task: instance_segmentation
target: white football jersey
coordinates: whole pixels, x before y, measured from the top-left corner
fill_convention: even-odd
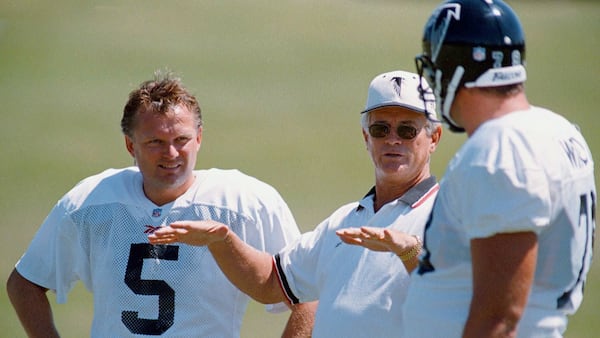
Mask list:
[[[560,337],[566,328],[567,315],[575,313],[582,300],[584,283],[591,263],[596,193],[592,155],[584,139],[576,127],[560,116],[542,108],[532,107],[531,109],[512,113],[485,123],[468,139],[450,163],[443,179],[431,219],[425,230],[425,249],[418,269],[414,271],[405,306],[406,337],[433,337],[443,332],[443,337],[460,337],[469,311],[472,288],[472,266],[469,241],[476,238],[484,238],[503,233],[531,231],[537,234],[538,250],[536,269],[529,299],[518,327],[518,337]]]
[[[265,183],[234,170],[195,170],[195,182],[187,192],[171,203],[158,207],[145,197],[142,187],[142,177],[138,169],[133,167],[119,170],[111,169],[82,181],[59,201],[38,231],[28,249],[16,266],[20,274],[31,281],[56,292],[58,302],[65,302],[69,291],[78,279],[94,294],[94,316],[91,331],[91,337],[163,336],[168,337],[238,337],[243,317],[249,298],[230,283],[222,273],[206,247],[197,247],[182,244],[150,245],[146,234],[175,221],[212,219],[229,225],[234,232],[247,243],[260,250],[274,253],[297,238],[300,234],[290,210],[277,191]]]
[[[439,187],[432,176],[411,189],[401,197],[386,204],[374,213],[374,194],[370,193],[360,201],[342,206],[312,231],[303,234],[297,242],[287,246],[274,258],[282,287],[291,303],[319,300],[312,337],[398,337],[398,332],[402,324],[402,305],[410,278],[401,260],[393,252],[377,252],[362,247],[343,243],[334,231],[342,228],[366,226],[395,229],[421,237]]]

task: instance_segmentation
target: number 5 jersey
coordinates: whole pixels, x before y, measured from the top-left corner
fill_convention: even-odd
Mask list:
[[[206,247],[189,246],[184,244],[150,245],[146,236],[158,228],[179,220],[193,220],[212,219],[229,225],[234,232],[247,243],[256,248],[273,254],[300,235],[294,219],[286,203],[273,187],[235,170],[212,169],[195,171],[195,182],[187,192],[169,204],[157,206],[145,197],[142,186],[142,176],[136,167],[121,169],[111,169],[83,180],[60,200],[39,229],[28,249],[16,265],[18,272],[32,282],[56,292],[58,303],[66,302],[68,293],[76,281],[80,280],[94,295],[94,314],[91,332],[92,337],[156,336],[199,337],[238,337],[246,306],[249,298],[230,283],[220,270]]]

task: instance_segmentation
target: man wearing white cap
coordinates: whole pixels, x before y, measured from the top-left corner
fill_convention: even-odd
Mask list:
[[[421,79],[415,74],[399,70],[378,75],[370,84],[366,107],[362,114],[362,134],[375,168],[375,186],[359,201],[343,205],[313,230],[302,235],[300,239],[291,243],[274,256],[256,250],[242,242],[226,225],[212,221],[190,222],[160,229],[149,236],[150,242],[156,244],[182,242],[194,245],[207,245],[222,270],[235,285],[256,300],[266,304],[287,301],[292,304],[319,301],[312,333],[314,337],[397,337],[402,318],[401,310],[409,280],[408,271],[416,266],[424,227],[432,208],[438,185],[430,172],[430,157],[436,148],[441,136],[441,126],[436,116],[433,95],[425,88],[421,95],[418,88]],[[393,241],[402,243],[395,252],[382,252],[346,244],[341,240],[352,241],[337,230],[351,228],[377,236],[393,236],[387,229],[396,229]]]

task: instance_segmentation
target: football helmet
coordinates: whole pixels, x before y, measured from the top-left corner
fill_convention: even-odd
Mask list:
[[[526,80],[525,59],[525,42],[523,30],[516,14],[507,4],[499,0],[448,0],[439,5],[433,12],[425,25],[422,46],[422,53],[415,58],[418,74],[426,78],[433,90],[436,97],[438,114],[448,126],[451,131],[460,132],[465,130],[450,117],[450,109],[457,91],[462,87],[493,87],[521,83]]]

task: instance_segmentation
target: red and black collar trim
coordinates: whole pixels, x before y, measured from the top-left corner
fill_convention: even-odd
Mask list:
[[[413,208],[420,206],[425,201],[439,190],[439,185],[436,180],[435,176],[430,176],[413,187],[404,194],[397,199],[409,205]],[[376,196],[375,187],[373,186],[369,191],[363,198],[364,199],[372,195],[374,200]],[[357,208],[357,210],[361,210],[364,206],[360,205]]]

